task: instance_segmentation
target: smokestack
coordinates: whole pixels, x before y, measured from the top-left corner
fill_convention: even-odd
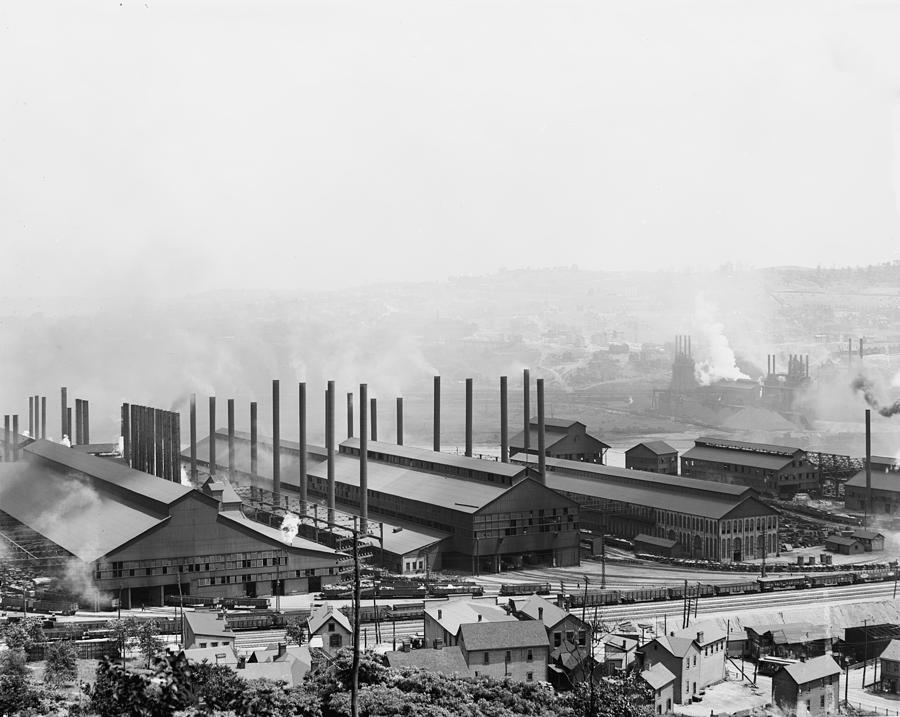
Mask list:
[[[537,379],[538,441],[538,462],[540,482],[546,486],[546,466],[545,443],[545,424],[544,401],[544,379]]]
[[[397,445],[403,445],[403,397],[396,397],[396,423]]]
[[[196,486],[198,481],[197,460],[197,433],[196,410],[196,394],[192,393],[190,397],[189,427],[190,437],[190,478],[192,485]]]
[[[69,436],[71,441],[68,420],[67,389],[63,386],[61,389],[61,423],[60,440],[62,440],[63,436]]]
[[[215,476],[216,472],[216,396],[209,396],[209,431],[210,435],[209,442],[209,472],[210,476]]]
[[[67,427],[71,432],[72,424],[72,407],[67,406],[66,411],[66,423]],[[73,437],[70,432],[68,435],[67,433],[71,445],[76,443],[73,439]]]
[[[864,357],[864,338],[860,336],[859,341],[859,357],[861,361]]]
[[[34,417],[34,400],[33,396],[29,396],[28,400],[29,404],[29,425],[28,432],[29,436],[34,437]]]
[[[530,369],[523,369],[523,396],[524,424],[523,443],[524,453],[528,453],[530,445]]]
[[[306,393],[306,382],[300,382],[298,387],[299,407],[298,421],[299,437],[299,473],[300,499],[302,508],[305,511],[308,499],[307,478],[307,416]]]
[[[47,436],[46,431],[47,405],[47,401],[46,396],[41,396],[41,438],[46,440]]]
[[[367,401],[367,384],[362,383],[359,387],[360,407],[360,458],[359,462],[360,532],[367,531],[368,512],[367,475],[368,465],[368,450],[366,405]],[[374,407],[374,398],[371,403]]]
[[[375,443],[378,439],[377,426],[377,399],[373,396],[370,400],[370,419],[371,441]]]
[[[180,433],[180,412],[170,412],[170,440],[172,448],[171,462],[173,467],[171,469],[174,482],[180,482],[181,476],[181,456]]]
[[[281,505],[280,462],[280,392],[279,379],[272,380],[272,403],[273,456],[272,460],[273,474],[273,503],[277,506]]]
[[[166,477],[166,472],[163,451],[163,444],[162,437],[164,435],[164,424],[165,416],[164,412],[159,409],[151,409],[151,413],[153,421],[153,448],[155,452],[154,474],[159,477]]]
[[[334,381],[330,379],[327,383],[326,398],[326,444],[327,466],[327,513],[329,526],[333,527],[335,522],[335,457],[334,434]]]
[[[465,455],[470,458],[473,454],[473,378],[467,378],[465,382],[465,394],[466,398],[465,419]]]
[[[254,401],[250,403],[250,458],[251,486],[258,486],[258,403]]]
[[[13,461],[17,463],[19,456],[18,444],[19,426],[19,418],[18,414],[13,414],[12,447]]]
[[[85,444],[90,444],[89,415],[89,401],[85,398],[82,403],[83,418],[82,419],[82,437]]]
[[[805,377],[809,377],[809,355],[807,354],[805,358]]]
[[[233,483],[235,479],[235,411],[234,413],[235,404],[234,399],[229,398],[227,402],[228,438],[228,478]]]
[[[508,383],[507,376],[500,376],[500,417],[501,425],[500,429],[501,439],[501,462],[505,463],[509,462],[508,416]]]
[[[689,358],[692,357],[692,341],[691,336],[687,336],[687,353]]]
[[[40,409],[40,398],[37,394],[34,397],[34,430],[32,434],[33,438],[37,439],[41,437],[40,432],[40,418],[41,414]]]
[[[10,415],[4,415],[4,461],[9,462],[11,457],[10,454],[11,450],[10,443]]]
[[[130,407],[128,403],[123,403],[121,407],[120,426],[120,431],[122,438],[123,458],[127,466],[133,467],[131,456],[131,448]]]
[[[865,409],[865,448],[866,452],[865,456],[866,484],[866,499],[865,522],[866,527],[868,527],[868,516],[872,508],[871,467],[871,413],[870,409]]]
[[[354,437],[354,427],[353,404],[353,392],[348,392],[346,396],[347,404],[347,437],[349,439]]]
[[[73,443],[79,445],[83,444],[83,425],[82,421],[83,417],[82,399],[75,398],[75,439]]]
[[[436,453],[440,451],[440,433],[441,395],[440,376],[434,376],[434,388],[433,443],[433,449]]]

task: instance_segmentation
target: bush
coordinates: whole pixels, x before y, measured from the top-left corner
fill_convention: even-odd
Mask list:
[[[6,714],[13,715],[26,713],[39,705],[39,696],[29,683],[25,654],[20,650],[7,649],[0,653],[0,714]]]
[[[43,678],[44,682],[52,686],[58,686],[63,683],[75,680],[78,674],[77,661],[77,651],[70,640],[62,640],[51,643],[47,649],[45,667]]]

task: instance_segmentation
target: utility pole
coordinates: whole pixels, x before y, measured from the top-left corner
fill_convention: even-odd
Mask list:
[[[584,596],[582,610],[582,621],[584,624],[586,617],[586,611],[587,593],[589,580],[587,574],[584,577],[585,586],[584,587]]]
[[[600,539],[601,541],[601,589],[606,589],[606,567],[605,544],[605,535],[601,535]]]
[[[865,689],[865,682],[866,670],[868,658],[868,635],[867,626],[868,618],[863,620],[864,628],[864,656],[863,667],[862,684],[862,688]]]
[[[353,543],[354,581],[353,604],[353,648],[351,694],[351,717],[358,717],[359,713],[358,704],[360,655],[360,611],[361,591],[360,568],[358,549],[359,536],[357,516],[353,516]]]

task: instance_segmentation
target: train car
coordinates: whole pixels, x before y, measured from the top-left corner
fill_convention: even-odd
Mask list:
[[[800,589],[804,589],[808,587],[808,576],[771,576],[757,579],[761,592],[769,592],[783,590]]]
[[[165,598],[165,606],[176,607],[182,606],[187,607],[213,607],[218,604],[219,598],[185,595],[181,596],[177,595],[167,595]]]
[[[714,592],[716,596],[729,595],[740,595],[748,593],[755,593],[760,592],[760,586],[758,582],[754,581],[740,581],[740,582],[717,584],[713,586]]]
[[[353,587],[350,583],[337,583],[324,586],[321,592],[321,599],[327,600],[332,599],[347,599],[352,597]]]
[[[527,595],[535,594],[542,595],[548,595],[551,591],[551,587],[550,583],[521,583],[513,584],[503,583],[500,589],[500,595],[504,596]]]
[[[248,613],[229,613],[227,616],[227,624],[229,628],[235,631],[256,630],[272,629],[283,625],[283,616],[277,615],[271,612],[264,613],[246,612]]]
[[[413,620],[424,619],[424,612],[425,606],[424,602],[414,602],[416,603],[394,604],[390,610],[390,617],[395,620]]]
[[[820,573],[807,576],[809,587],[825,587],[854,584],[854,575],[849,572],[831,572],[829,573]]]
[[[227,609],[268,609],[269,603],[266,598],[260,598],[240,597],[238,598],[226,598],[222,599],[222,605]]]
[[[465,582],[459,582],[455,583],[437,583],[428,587],[428,594],[437,597],[441,597],[453,595],[468,594],[475,596],[481,596],[485,593],[483,587],[475,583]]]
[[[863,570],[853,573],[854,582],[875,582],[886,581],[895,579],[895,570],[891,568],[873,568]]]
[[[33,605],[33,611],[52,614],[73,615],[77,612],[78,605],[75,601],[63,601],[39,599],[35,599]]]
[[[622,603],[628,603],[647,602],[664,600],[668,600],[668,589],[665,587],[655,587],[653,588],[640,588],[622,592],[620,598]]]
[[[618,590],[595,590],[586,592],[581,591],[568,594],[560,597],[564,602],[566,607],[571,608],[589,607],[619,604],[622,600],[622,592]]]
[[[376,606],[368,605],[360,605],[360,622],[371,622],[382,621],[390,619],[391,613],[391,608],[387,605]],[[340,607],[340,611],[348,617],[352,619],[353,607],[348,605]]]

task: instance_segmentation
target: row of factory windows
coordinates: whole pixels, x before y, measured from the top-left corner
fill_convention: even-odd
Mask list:
[[[308,569],[306,570],[295,570],[293,577],[288,573],[283,573],[275,576],[271,573],[245,574],[236,575],[214,576],[198,579],[197,584],[200,587],[219,585],[271,581],[273,577],[277,578],[288,579],[292,577],[299,578],[315,576],[315,569]],[[337,572],[335,568],[330,568],[326,570],[328,575],[333,575]],[[323,575],[327,573],[324,569],[319,572]]]
[[[371,459],[391,464],[401,465],[415,469],[438,473],[449,476],[455,476],[466,479],[473,479],[507,485],[511,485],[512,479],[508,477],[488,472],[470,469],[452,465],[438,464],[428,461],[383,453],[379,452],[369,451],[369,455]],[[352,455],[359,455],[359,450],[351,450]]]
[[[548,515],[544,509],[539,509],[536,523],[534,511],[519,511],[511,513],[501,513],[475,516],[472,524],[478,538],[484,538],[520,535],[525,535],[531,532],[547,532],[564,530],[577,530],[578,526],[573,513],[569,512],[568,508],[563,508],[558,515],[556,509],[552,509],[552,513]]]
[[[184,558],[125,561],[116,561],[96,567],[98,579],[102,571],[111,572],[113,578],[132,577],[143,572],[144,575],[166,575],[170,573],[230,570],[241,568],[287,565],[287,557],[279,556],[273,551],[260,551],[256,553],[242,553],[230,555],[219,554]]]
[[[721,531],[723,534],[732,533],[751,532],[755,529],[756,531],[777,529],[777,517],[771,514],[770,516],[751,518],[728,520],[721,521]]]

